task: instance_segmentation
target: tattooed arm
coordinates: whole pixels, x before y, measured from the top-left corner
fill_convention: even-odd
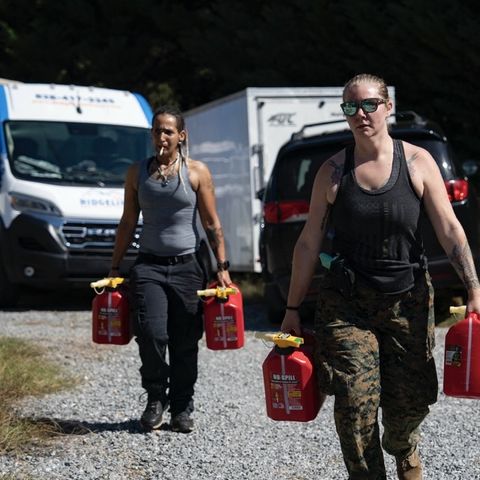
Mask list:
[[[456,216],[447,195],[443,179],[436,163],[429,153],[422,149],[405,143],[405,149],[409,171],[414,187],[423,199],[427,213],[432,224],[439,242],[445,251],[452,265],[463,282],[468,294],[467,310],[480,312],[480,284],[476,272],[474,260],[463,228]]]
[[[294,248],[292,270],[287,305],[295,307],[299,306],[303,300],[310,285],[316,266],[322,242],[326,229],[331,206],[334,200],[343,169],[344,161],[344,152],[340,152],[322,165],[317,174],[314,182],[307,220]],[[300,319],[297,310],[287,310],[281,328],[282,332],[301,334]]]
[[[467,241],[462,245],[455,245],[449,257],[451,263],[462,280],[467,290],[478,289],[480,288],[480,284],[477,275],[471,251]]]
[[[189,178],[193,187],[197,194],[198,208],[201,222],[206,234],[210,246],[218,263],[223,262],[227,260],[224,236],[220,220],[217,212],[215,194],[213,180],[210,172],[207,166],[203,162],[188,160],[189,173]],[[221,285],[226,286],[232,284],[228,271],[217,271],[217,277],[218,281]]]
[[[223,262],[226,260],[224,239],[222,227],[207,223],[208,224],[204,227],[206,232],[207,238],[214,255],[218,262]]]
[[[478,278],[472,253],[467,240],[463,233],[458,242],[453,247],[448,256],[451,263],[464,284],[468,294],[467,307],[467,311],[474,311],[480,313],[480,283]]]

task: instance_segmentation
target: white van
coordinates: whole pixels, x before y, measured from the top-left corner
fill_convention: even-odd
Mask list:
[[[22,285],[52,289],[64,286],[85,284],[108,273],[116,230],[123,208],[123,186],[126,170],[130,164],[152,154],[150,134],[151,108],[142,96],[130,92],[101,88],[48,84],[29,84],[0,79],[0,256],[0,306],[14,305]],[[128,272],[139,246],[134,240],[121,266],[121,272]]]

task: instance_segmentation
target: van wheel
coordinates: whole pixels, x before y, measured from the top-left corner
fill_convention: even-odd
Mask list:
[[[264,302],[265,302],[267,318],[270,323],[278,325],[282,323],[284,317],[285,311],[285,303],[279,292],[278,287],[273,284],[265,284],[264,289]]]
[[[10,282],[2,265],[0,265],[0,307],[12,307],[16,305],[18,301],[19,292],[17,287]]]

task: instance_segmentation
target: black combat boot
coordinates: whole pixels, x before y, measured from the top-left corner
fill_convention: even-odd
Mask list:
[[[178,414],[172,416],[171,423],[171,427],[172,431],[184,433],[189,433],[193,430],[194,424],[193,420],[188,412],[185,411]]]
[[[163,406],[161,401],[149,395],[148,398],[146,407],[141,417],[140,422],[144,429],[149,431],[160,427],[162,422]]]

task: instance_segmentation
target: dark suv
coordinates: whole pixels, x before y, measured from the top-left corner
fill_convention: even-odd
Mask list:
[[[260,241],[260,253],[264,286],[264,296],[269,320],[276,323],[282,319],[289,286],[293,249],[307,216],[312,185],[316,173],[322,163],[331,156],[353,142],[353,137],[350,130],[335,131],[318,135],[308,136],[307,131],[312,125],[307,125],[280,149],[270,178],[263,195],[264,215]],[[421,146],[430,152],[440,168],[448,194],[456,214],[465,229],[476,263],[480,254],[479,201],[473,187],[455,162],[451,147],[439,126],[422,118],[414,112],[396,113],[390,129],[391,136]],[[425,248],[433,281],[438,298],[443,290],[462,288],[460,281],[437,240],[430,222],[426,220],[422,226]],[[319,265],[301,311],[304,316],[310,315],[318,289],[317,284],[323,268]],[[327,235],[321,250],[329,253],[329,244],[333,232]]]

